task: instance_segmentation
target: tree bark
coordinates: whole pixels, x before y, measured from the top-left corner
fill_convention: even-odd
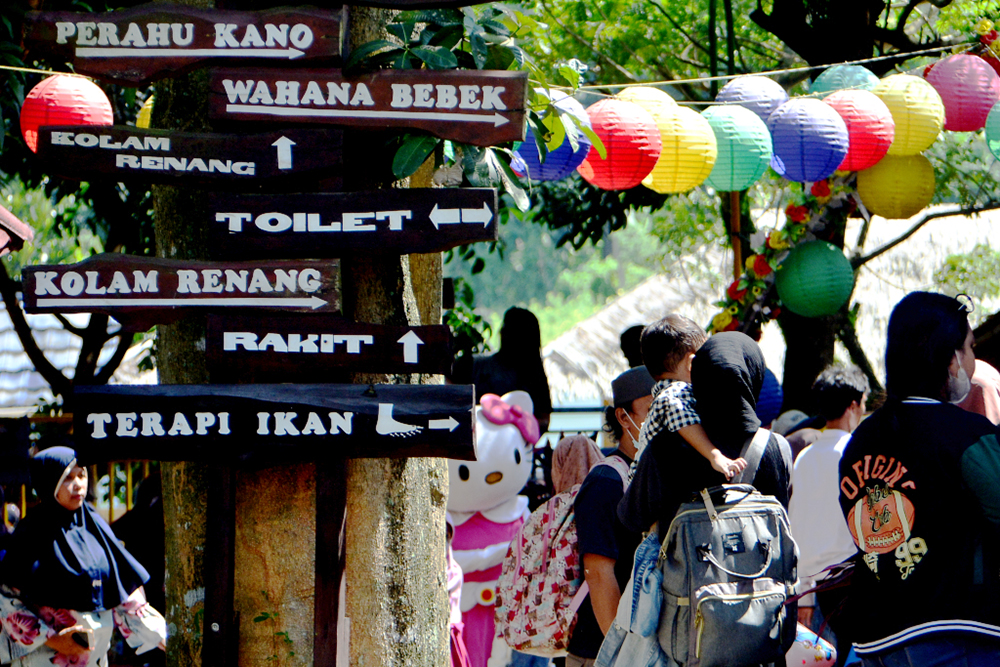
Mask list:
[[[810,414],[816,413],[812,398],[811,386],[821,371],[833,362],[834,354],[835,324],[834,317],[808,318],[797,315],[786,310],[778,319],[787,345],[784,366],[783,389],[784,398],[782,410],[798,409]]]

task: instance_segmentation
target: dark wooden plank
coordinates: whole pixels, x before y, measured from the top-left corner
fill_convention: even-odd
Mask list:
[[[274,384],[264,385],[76,386],[74,400],[74,432],[79,453],[90,461],[144,459],[222,462],[245,460],[272,462],[316,461],[335,456],[360,457],[439,457],[474,460],[474,388],[470,385],[398,385]]]
[[[237,667],[239,626],[238,617],[234,612],[235,588],[235,549],[236,503],[234,478],[236,474],[232,465],[214,465],[211,472],[212,483],[208,489],[206,525],[205,564],[205,599],[203,664],[221,667]]]
[[[214,257],[252,259],[278,256],[288,258],[344,257],[361,249],[368,252],[415,253],[438,252],[460,245],[483,241],[495,241],[498,237],[496,190],[483,188],[429,188],[425,189],[396,189],[371,192],[271,195],[212,194],[209,199],[209,209],[214,221],[210,227],[210,247]]]
[[[161,323],[174,321],[195,311],[241,309],[265,309],[289,312],[336,312],[340,309],[339,265],[332,261],[279,260],[259,262],[217,262],[160,259],[104,252],[77,264],[25,267],[23,271],[23,296],[26,313],[99,312],[110,314],[121,322]]]
[[[259,12],[200,9],[162,3],[150,3],[132,8],[104,13],[54,12],[27,12],[23,40],[30,57],[51,56],[72,63],[75,71],[115,83],[135,86],[185,71],[207,61],[222,59],[237,59],[241,63],[262,66],[309,62],[335,65],[340,62],[344,9],[341,5],[328,10],[305,8],[278,8]]]
[[[409,327],[355,323],[336,315],[301,314],[297,315],[208,316],[206,354],[213,381],[228,383],[259,382],[318,382],[329,381],[330,374],[338,369],[378,373],[447,373],[451,367],[450,329],[443,325]]]
[[[483,146],[524,139],[526,124],[526,94],[527,72],[448,70],[384,70],[353,78],[345,78],[339,70],[315,69],[276,70],[219,69],[212,72],[210,80],[210,116],[219,119],[279,123],[297,122],[380,128],[392,127],[422,129],[442,138]]]
[[[233,187],[245,191],[264,185],[301,186],[302,177],[342,178],[342,155],[343,133],[338,129],[292,129],[256,134],[222,134],[190,133],[136,128],[131,126],[47,126],[39,129],[37,158],[46,173],[76,180],[104,177],[123,182],[159,183],[219,187]]]
[[[346,458],[336,457],[316,464],[316,533],[313,665],[333,667],[337,665],[338,637],[338,622],[340,614],[340,590],[344,572],[344,526],[346,510]]]

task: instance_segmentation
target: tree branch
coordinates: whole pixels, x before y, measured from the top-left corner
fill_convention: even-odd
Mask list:
[[[122,330],[118,332],[119,341],[116,349],[112,356],[106,363],[94,376],[94,384],[100,385],[105,384],[110,380],[114,372],[118,369],[130,347],[132,340],[131,332]]]
[[[589,49],[596,57],[615,69],[625,76],[628,80],[633,81],[637,80],[635,76],[625,68],[597,49],[593,45],[580,35],[564,24],[543,1],[542,6],[549,17],[568,34],[582,45]]]
[[[108,339],[107,334],[108,316],[103,314],[95,314],[91,317],[82,340],[82,345],[77,362],[74,378],[74,384],[93,384],[99,357],[105,343]]]
[[[711,51],[697,40],[682,27],[658,0],[651,4],[662,13],[676,30],[682,34],[690,43],[711,58]]]
[[[74,325],[61,313],[55,313],[53,314],[56,318],[63,326],[63,328],[79,337],[83,337],[85,334],[85,329]]]
[[[848,352],[852,362],[860,368],[868,378],[872,393],[884,394],[885,390],[876,375],[874,369],[858,339],[856,330],[845,306],[840,315],[837,336]]]

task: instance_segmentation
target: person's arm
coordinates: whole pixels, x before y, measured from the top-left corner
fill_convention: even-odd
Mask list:
[[[156,648],[165,649],[165,645],[167,633],[165,620],[152,606],[147,603],[143,588],[141,587],[131,594],[129,598],[114,610],[114,621],[127,644],[136,650],[136,654],[141,654]]]
[[[0,651],[0,663],[8,663],[45,646],[59,653],[69,656],[77,656],[89,652],[72,638],[73,633],[86,631],[82,626],[76,625],[57,631],[31,610],[9,589],[4,588],[0,593]]]
[[[701,424],[697,423],[684,426],[677,431],[690,445],[711,463],[714,469],[723,474],[729,479],[738,474],[746,467],[746,462],[743,458],[731,459],[722,454],[720,450],[713,445]]]
[[[615,574],[615,560],[601,555],[585,553],[582,557],[585,579],[589,587],[589,593],[594,614],[602,633],[606,635],[616,615],[621,593]]]

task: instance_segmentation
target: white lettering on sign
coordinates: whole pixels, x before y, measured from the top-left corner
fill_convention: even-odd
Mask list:
[[[469,85],[458,86],[442,84],[392,84],[392,108],[403,109],[413,107],[418,108],[441,109],[492,110],[503,111],[507,108],[500,96],[506,91],[505,87]]]
[[[260,435],[291,436],[314,435],[334,435],[340,433],[351,435],[354,412],[332,412],[327,413],[329,428],[317,412],[311,412],[303,419],[295,412],[257,412],[258,426],[256,433]],[[272,418],[274,424],[272,433]]]
[[[56,25],[56,43],[90,47],[115,47],[148,48],[188,47],[193,43],[195,32],[195,23],[130,23],[123,25],[107,22],[78,22],[58,21]],[[265,23],[262,28],[252,24],[245,25],[218,23],[214,25],[214,47],[220,49],[238,49],[285,48],[308,49],[315,41],[314,33],[307,24],[275,24]]]
[[[370,232],[378,230],[377,222],[388,222],[384,227],[391,231],[402,231],[404,222],[413,219],[413,210],[391,210],[393,211],[344,212],[340,221],[322,222],[320,213],[294,213],[290,215],[277,212],[269,212],[260,214],[255,217],[251,213],[233,212],[216,212],[216,221],[227,224],[228,231],[232,233],[240,233],[244,231],[244,223],[251,223],[261,231],[270,233],[297,232],[309,233],[320,232]]]
[[[282,353],[328,353],[343,352],[349,354],[361,354],[362,345],[374,345],[374,337],[369,335],[333,334],[326,333],[316,334],[294,334],[267,333],[262,336],[251,332],[223,332],[223,351],[244,350],[254,352],[272,351]]]
[[[136,136],[128,136],[123,142],[115,141],[112,135],[98,135],[82,133],[56,131],[52,133],[51,145],[70,146],[77,146],[89,148],[94,147],[113,150],[127,149],[141,151],[170,151],[170,139],[166,137]]]
[[[92,413],[87,416],[86,423],[92,426],[91,439],[103,439],[108,437],[108,430],[113,424],[115,437],[150,437],[204,435],[231,435],[229,424],[230,412],[195,412],[194,417],[194,428],[191,427],[191,422],[185,414],[178,412],[168,417],[169,428],[164,427],[165,421],[163,413],[147,412],[140,413],[130,412],[128,413]]]
[[[106,286],[102,281],[108,277],[96,271],[85,271],[86,278],[76,271],[68,271],[62,274],[57,285],[56,280],[60,273],[54,271],[40,271],[35,273],[36,279],[34,294],[38,296],[65,294],[71,296],[77,296],[82,294],[93,295],[145,293],[158,293],[158,270],[145,271],[137,270],[132,271],[131,284],[125,272],[115,270]]]
[[[326,90],[325,94],[319,82],[310,81],[305,84],[305,92],[299,97],[302,82],[278,81],[271,83],[251,79],[243,80],[224,79],[222,83],[230,104],[243,103],[241,104],[292,106],[308,105],[317,106],[374,106],[375,102],[366,83],[345,83],[326,82]]]
[[[308,293],[317,292],[321,286],[321,274],[317,269],[307,268],[302,270],[290,269],[278,269],[267,271],[255,268],[251,274],[248,270],[224,270],[224,288],[225,292],[260,293],[302,291]],[[220,292],[220,277],[215,269],[190,270],[182,269],[177,271],[178,283],[177,291],[181,294],[198,294],[204,292]]]
[[[160,157],[117,154],[115,166],[122,169],[135,169],[140,170],[218,173],[235,174],[245,176],[255,176],[255,162],[249,162],[228,160],[210,159],[206,162],[203,158],[182,158],[167,156]]]

